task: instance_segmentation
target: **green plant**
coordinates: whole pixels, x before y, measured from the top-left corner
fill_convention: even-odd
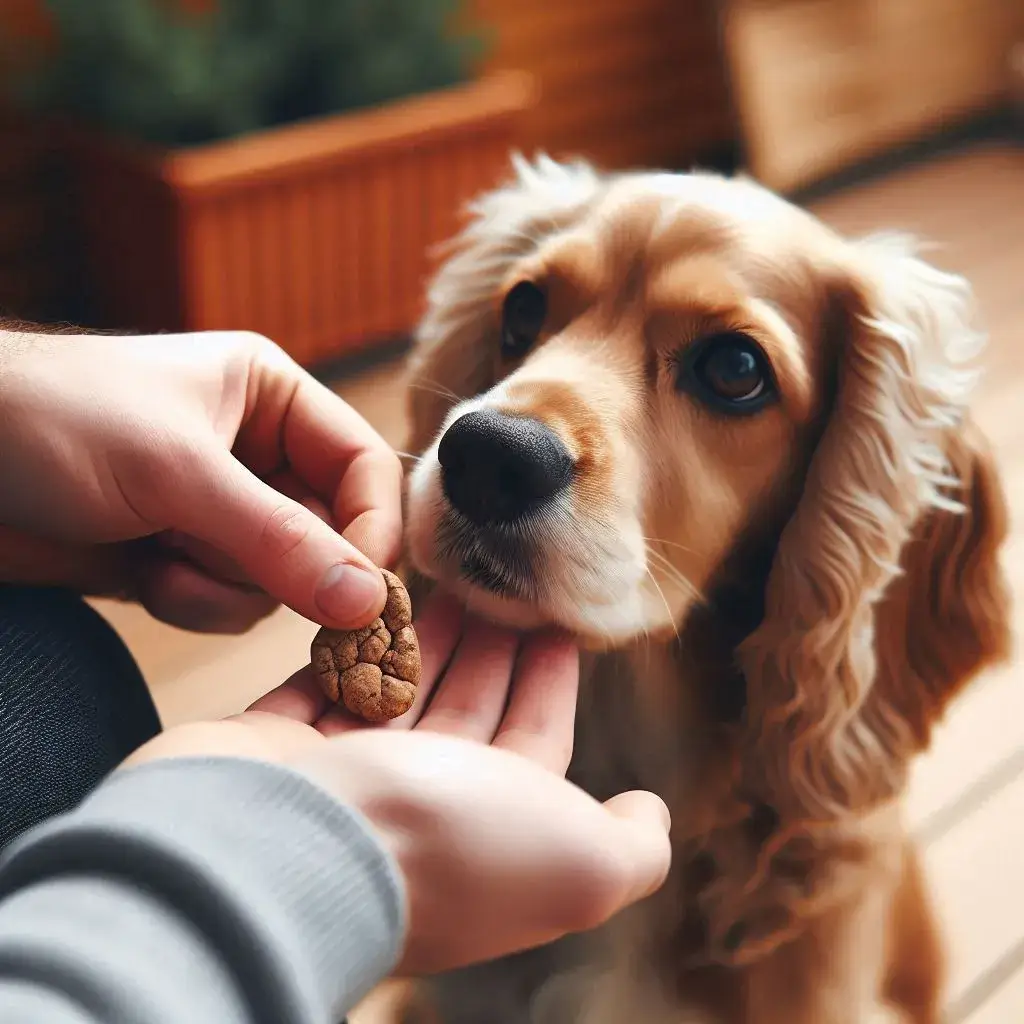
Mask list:
[[[483,40],[455,30],[459,0],[212,0],[206,11],[183,11],[176,0],[45,0],[59,39],[53,53],[41,54],[19,78],[17,94],[30,109],[71,116],[117,134],[169,146],[203,143],[289,122],[367,106],[454,84],[470,76]]]

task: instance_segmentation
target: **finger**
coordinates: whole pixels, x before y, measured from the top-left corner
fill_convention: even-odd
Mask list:
[[[572,640],[560,634],[542,633],[528,637],[519,653],[508,707],[492,744],[528,758],[561,775],[567,771],[572,755],[579,680],[579,653]]]
[[[331,702],[321,688],[311,665],[306,665],[294,673],[282,684],[253,703],[247,710],[267,713],[307,724],[316,724],[330,708]]]
[[[409,729],[419,721],[433,694],[436,686],[450,662],[462,636],[465,622],[465,607],[445,592],[435,590],[428,597],[414,623],[421,654],[421,677],[413,704],[408,712],[389,723],[390,728]]]
[[[434,591],[423,605],[423,611],[414,621],[421,652],[421,679],[413,706],[403,715],[389,722],[386,727],[397,729],[409,729],[418,721],[437,681],[450,661],[462,634],[464,611],[461,605],[443,592]],[[349,712],[342,706],[332,706],[318,722],[317,727],[324,735],[333,737],[366,728],[369,724]]]
[[[155,536],[155,545],[173,555],[184,558],[202,568],[207,575],[226,583],[253,586],[244,572],[236,563],[210,544],[178,531],[167,531]]]
[[[419,723],[419,727],[435,732],[486,742],[490,742],[498,728],[505,708],[520,640],[518,633],[477,620],[468,620],[465,625],[462,641],[430,704]]]
[[[277,602],[264,592],[214,579],[200,568],[186,562],[156,559],[138,568],[137,589],[139,602],[155,618],[175,627],[197,633],[228,635],[241,635],[276,610]]]
[[[346,402],[311,377],[304,376],[296,388],[293,400],[288,404],[282,429],[285,453],[292,471],[316,493],[327,501],[338,528],[347,539],[378,565],[392,565],[401,551],[402,529],[402,465],[392,447]]]
[[[671,862],[671,849],[670,838],[671,818],[666,804],[652,792],[633,791],[620,794],[605,802],[604,807],[616,820],[620,855],[624,860],[626,872],[616,911],[649,895],[661,887],[667,877]]]
[[[252,582],[238,564],[211,544],[182,532],[172,530],[156,535],[156,542],[159,546],[185,556],[204,570],[206,574],[224,582],[253,587]],[[332,517],[325,505],[289,473],[284,472],[268,477],[267,484],[286,496],[294,499],[315,514],[326,523],[332,524]]]
[[[333,494],[332,509],[334,518],[346,539],[379,565],[392,566],[401,554],[402,528],[402,465],[396,454],[389,448],[384,449],[372,448],[361,452],[345,469]]]
[[[333,526],[333,517],[331,512],[320,497],[313,493],[309,486],[300,480],[289,469],[266,476],[266,482],[276,490],[302,504],[326,523]]]
[[[332,628],[348,629],[364,627],[382,612],[387,592],[381,574],[366,557],[307,508],[264,483],[227,452],[212,445],[189,460],[187,483],[169,487],[168,525],[207,542],[235,560],[255,584],[308,619]]]
[[[332,705],[318,721],[316,725],[317,730],[326,737],[332,738],[370,728],[380,728],[380,726],[366,721],[349,712],[343,705]]]

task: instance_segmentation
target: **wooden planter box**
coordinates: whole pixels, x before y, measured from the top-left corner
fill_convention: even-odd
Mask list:
[[[273,338],[304,366],[319,364],[409,332],[418,318],[433,248],[456,231],[466,201],[507,176],[510,152],[517,144],[520,116],[534,101],[530,76],[507,71],[476,82],[371,110],[284,127],[222,143],[180,150],[154,151],[88,135],[72,143],[79,168],[85,281],[98,326],[144,332],[250,328]]]

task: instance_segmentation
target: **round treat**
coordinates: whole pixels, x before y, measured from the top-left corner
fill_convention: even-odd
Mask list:
[[[382,722],[398,717],[411,707],[421,675],[421,663],[417,637],[412,622],[411,600],[398,576],[381,569],[387,588],[387,601],[381,617],[362,629],[346,631],[321,628],[311,643],[311,661],[324,692],[333,702],[342,702],[349,711],[370,722]]]

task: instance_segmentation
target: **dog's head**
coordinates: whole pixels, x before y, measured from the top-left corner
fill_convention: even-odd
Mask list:
[[[966,284],[920,261],[900,239],[843,240],[811,216],[750,181],[706,175],[634,174],[608,177],[545,160],[519,165],[514,183],[485,197],[434,284],[412,366],[411,409],[415,442],[424,454],[409,478],[409,547],[414,567],[462,595],[480,613],[516,625],[558,624],[594,644],[621,645],[638,637],[677,633],[700,607],[706,615],[731,579],[743,596],[745,622],[731,654],[745,677],[747,721],[760,770],[788,781],[806,807],[850,803],[885,763],[926,742],[929,726],[956,688],[1007,646],[1006,594],[995,556],[1006,529],[1004,503],[992,461],[970,424],[966,404],[979,337],[970,327]]]

